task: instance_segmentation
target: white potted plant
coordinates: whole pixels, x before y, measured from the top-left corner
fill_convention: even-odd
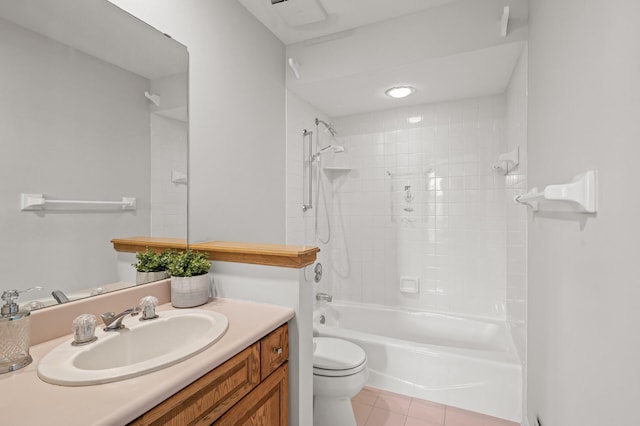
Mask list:
[[[174,252],[169,256],[168,271],[171,276],[171,302],[174,307],[181,308],[185,308],[198,306],[207,303],[209,299],[209,277],[208,273],[211,267],[211,263],[205,253],[197,252],[191,250],[187,250],[182,252]]]
[[[154,252],[148,246],[144,252],[138,252],[136,255],[137,262],[131,265],[136,268],[136,285],[138,285],[160,280],[170,277],[167,271],[168,262],[171,254],[171,250],[166,250],[161,253]]]

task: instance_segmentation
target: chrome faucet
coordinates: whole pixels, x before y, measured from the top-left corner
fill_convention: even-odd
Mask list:
[[[70,301],[68,297],[60,290],[53,290],[51,294],[53,298],[57,301],[58,304],[66,303]]]
[[[101,317],[105,325],[103,329],[105,331],[112,331],[119,330],[125,328],[122,322],[125,317],[129,315],[136,316],[141,309],[138,305],[137,307],[130,308],[116,315],[114,312],[107,312],[102,314]]]
[[[316,296],[315,295],[317,301],[321,301],[332,302],[332,296],[326,293],[317,293]]]

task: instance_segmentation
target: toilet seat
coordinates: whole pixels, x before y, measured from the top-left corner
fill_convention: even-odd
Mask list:
[[[328,337],[314,337],[313,370],[314,375],[330,377],[340,377],[352,375],[358,373],[366,368],[366,354],[362,348],[350,342],[340,339]]]

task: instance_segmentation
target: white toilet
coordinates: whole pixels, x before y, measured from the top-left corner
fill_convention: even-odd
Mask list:
[[[367,360],[364,350],[355,344],[342,339],[327,337],[314,337],[313,365],[313,387],[314,403],[313,408],[314,426],[355,426],[356,424],[350,399],[360,392],[368,378]]]

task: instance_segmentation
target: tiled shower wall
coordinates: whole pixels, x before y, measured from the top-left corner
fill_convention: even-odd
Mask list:
[[[157,107],[150,103],[151,149],[151,235],[160,237],[181,238],[187,238],[187,209],[188,187],[186,182],[173,182],[173,172],[187,175],[188,130],[186,113],[187,101],[187,76],[185,72],[156,79],[151,81],[151,92],[161,95],[161,105]],[[184,111],[184,115],[175,111]],[[168,116],[166,112],[174,112]]]
[[[349,301],[505,318],[507,277],[507,234],[505,177],[492,169],[499,155],[507,151],[506,131],[507,103],[506,94],[398,109],[333,119],[341,142],[347,151],[335,158],[335,164],[352,170],[330,171],[334,192],[332,219],[334,237],[332,241],[333,285],[334,298]],[[419,289],[414,288],[419,279]]]
[[[187,184],[172,182],[172,172],[187,173],[187,124],[181,121],[156,115],[152,113],[150,121],[151,125],[151,235],[160,237],[177,238],[187,238]]]

